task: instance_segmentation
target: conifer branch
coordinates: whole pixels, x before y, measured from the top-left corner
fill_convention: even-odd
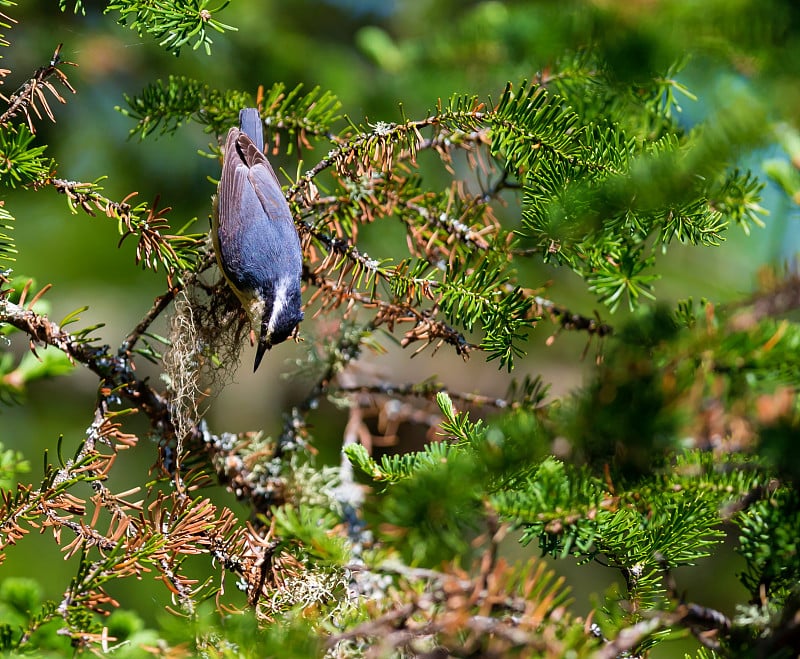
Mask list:
[[[79,208],[92,217],[99,211],[111,219],[117,219],[121,245],[129,235],[137,238],[136,263],[157,270],[159,262],[166,268],[169,278],[180,272],[193,270],[199,257],[199,250],[203,242],[200,234],[185,233],[183,229],[175,234],[166,233],[171,227],[164,216],[171,208],[157,209],[159,197],[149,206],[145,201],[132,206],[130,202],[138,193],[132,192],[119,203],[103,195],[98,181],[91,183],[79,182],[53,178],[45,178],[38,185],[51,185],[60,193],[66,195],[70,210],[75,214]]]
[[[345,317],[357,303],[364,309],[377,310],[371,325],[372,330],[386,324],[389,331],[394,331],[395,323],[414,323],[413,327],[405,332],[400,344],[404,347],[418,341],[423,341],[423,348],[438,341],[437,349],[444,343],[452,345],[458,354],[466,358],[471,351],[480,349],[480,347],[467,341],[462,334],[447,324],[435,319],[435,312],[427,312],[410,303],[384,301],[373,295],[366,295],[354,290],[338,281],[334,282],[315,273],[304,272],[304,279],[314,286],[315,290],[308,302],[309,306],[320,298],[322,307],[326,311],[338,308],[342,305],[346,305]]]
[[[36,133],[31,111],[35,114],[38,119],[42,119],[42,112],[54,123],[55,117],[49,105],[45,91],[49,92],[59,103],[67,103],[49,79],[54,77],[73,94],[77,92],[69,82],[67,76],[59,67],[65,64],[74,64],[61,60],[60,53],[63,44],[59,44],[56,48],[49,64],[40,67],[34,72],[33,76],[14,92],[10,98],[0,96],[9,106],[0,117],[0,126],[7,126],[12,118],[21,112],[24,114],[31,133]]]
[[[491,407],[502,410],[530,409],[530,402],[525,400],[515,400],[510,397],[494,397],[474,392],[454,391],[440,382],[426,382],[416,384],[356,384],[337,387],[336,391],[346,394],[362,394],[370,397],[377,396],[386,397],[391,399],[413,397],[423,398],[435,402],[438,394],[445,393],[454,400],[469,406],[478,408]]]
[[[558,323],[560,329],[580,331],[585,331],[591,336],[596,336],[601,339],[612,334],[614,328],[610,325],[601,321],[599,317],[591,318],[572,312],[568,309],[536,294],[533,298],[534,303],[541,311],[537,312],[537,315],[549,314],[553,321]]]
[[[9,232],[13,229],[13,224],[14,218],[5,205],[5,199],[0,202],[0,261],[14,262],[16,253],[18,253],[14,241]],[[1,284],[3,279],[0,279]]]
[[[205,126],[206,131],[219,135],[238,122],[239,108],[257,105],[251,94],[235,90],[219,90],[192,78],[171,75],[164,80],[160,79],[148,86],[137,96],[124,95],[128,107],[116,109],[137,122],[129,133],[143,139],[156,132],[161,135],[174,133],[184,122],[193,121]],[[288,153],[294,145],[299,150],[311,148],[311,139],[336,140],[331,126],[340,119],[338,114],[341,104],[333,94],[316,87],[305,93],[301,84],[290,90],[282,83],[276,82],[258,98],[260,114],[268,129],[267,138],[277,150],[281,144],[281,134],[288,138]]]
[[[36,341],[52,346],[64,352],[75,362],[83,364],[101,378],[102,389],[108,395],[120,395],[148,416],[151,426],[166,438],[174,435],[169,401],[146,382],[135,377],[128,353],[122,352],[115,356],[105,346],[98,348],[90,345],[65,331],[55,323],[29,309],[25,309],[4,298],[0,298],[0,325],[6,323],[28,334],[31,338],[32,350]],[[189,441],[204,447],[211,459],[222,465],[230,447],[225,441],[209,433],[201,424],[190,429]],[[94,422],[87,437],[89,448],[94,444],[95,430],[102,430],[98,437],[112,436],[118,441],[128,442],[127,436],[119,434],[115,426],[108,426],[104,416]],[[226,482],[243,478],[226,467],[220,473]],[[249,490],[238,488],[239,494],[246,494]],[[253,504],[258,504],[257,498],[247,498]]]
[[[159,41],[159,45],[177,56],[183,47],[191,42],[195,51],[202,45],[207,55],[211,55],[211,30],[221,33],[238,29],[213,17],[229,4],[229,0],[222,0],[218,6],[212,7],[211,0],[198,0],[174,2],[160,2],[152,0],[111,0],[104,9],[105,13],[118,12],[120,25],[127,25],[140,35],[149,34]]]
[[[96,347],[68,332],[55,323],[29,309],[24,308],[11,302],[6,297],[0,297],[0,324],[8,324],[26,333],[31,338],[31,349],[35,352],[36,342],[58,349],[63,352],[74,362],[81,363],[98,376],[109,391],[118,392],[147,414],[155,427],[164,428],[167,433],[171,427],[169,408],[166,399],[149,385],[135,376],[128,357],[112,356],[107,346]]]

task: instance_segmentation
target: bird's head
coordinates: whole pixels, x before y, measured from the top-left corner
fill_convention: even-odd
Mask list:
[[[262,301],[261,330],[258,343],[254,367],[254,371],[257,370],[266,351],[272,347],[288,339],[294,332],[297,326],[303,319],[304,315],[301,309],[302,305],[299,280],[282,280],[275,289],[260,291],[257,296]]]

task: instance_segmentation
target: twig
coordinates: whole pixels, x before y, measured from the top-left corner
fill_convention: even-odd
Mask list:
[[[300,177],[296,183],[288,189],[286,196],[288,200],[293,200],[303,189],[308,187],[313,179],[323,171],[333,166],[348,162],[363,146],[376,139],[387,140],[392,136],[398,135],[403,136],[414,134],[418,140],[414,146],[421,145],[427,148],[435,148],[438,144],[434,139],[425,143],[418,131],[430,126],[441,127],[442,115],[434,115],[417,121],[408,121],[398,124],[379,124],[371,131],[367,133],[361,133],[351,140],[335,148],[322,160]],[[468,113],[471,119],[477,122],[482,121],[486,114],[477,110]],[[414,156],[406,151],[399,154],[407,158]],[[454,132],[443,129],[447,135]],[[468,135],[459,130],[459,134]]]
[[[396,385],[388,384],[356,385],[340,387],[336,390],[343,393],[349,393],[387,396],[392,397],[419,397],[434,400],[438,393],[447,393],[452,399],[478,407],[494,407],[498,409],[505,409],[516,410],[524,407],[521,402],[474,393],[452,391],[443,384],[438,382],[428,382],[420,384],[408,384]]]
[[[111,354],[108,346],[97,347],[78,339],[55,323],[45,317],[0,297],[0,323],[7,323],[26,333],[31,339],[56,348],[68,355],[72,361],[83,364],[102,379],[104,385],[130,400],[150,417],[153,427],[167,434],[172,433],[172,427],[169,407],[166,399],[148,384],[135,376],[129,358]]]
[[[483,193],[480,198],[482,202],[487,203],[496,197],[503,189],[521,189],[521,184],[516,181],[512,181],[509,179],[510,173],[507,167],[503,167],[502,174],[495,183],[488,187]]]
[[[679,624],[689,628],[693,636],[704,646],[714,650],[719,650],[720,645],[717,639],[719,634],[730,635],[732,623],[729,618],[717,610],[691,603],[684,602],[682,597],[678,592],[676,581],[666,561],[662,557],[660,561],[664,576],[664,584],[670,599],[679,601],[674,612],[675,619],[672,624]]]
[[[178,286],[174,286],[162,295],[156,298],[151,308],[138,324],[129,334],[121,344],[118,353],[121,357],[127,355],[142,335],[146,332],[150,325],[168,306],[182,287]]]
[[[69,82],[66,75],[57,67],[62,64],[75,64],[62,61],[60,57],[60,51],[63,44],[58,44],[49,64],[38,68],[30,79],[23,84],[8,100],[9,106],[5,113],[0,116],[0,125],[5,125],[20,111],[24,112],[31,132],[35,134],[35,128],[30,113],[31,108],[40,119],[41,115],[35,103],[36,99],[40,101],[45,112],[51,121],[55,122],[54,116],[43,93],[43,88],[47,90],[62,104],[67,102],[47,79],[54,76],[70,91],[74,94],[76,91]]]
[[[658,631],[668,626],[671,621],[658,616],[643,620],[630,627],[622,629],[614,640],[609,642],[593,656],[597,659],[618,659],[623,656],[629,659],[635,659],[641,655],[630,655],[630,651],[636,648]]]
[[[567,308],[559,305],[545,298],[538,296],[533,296],[534,303],[543,310],[547,311],[554,320],[559,322],[562,329],[570,330],[585,331],[591,335],[595,335],[602,338],[613,334],[613,327],[603,322],[598,319],[585,316],[572,312]]]
[[[479,345],[469,343],[462,334],[448,324],[433,318],[431,314],[408,304],[384,301],[370,295],[356,291],[350,286],[324,278],[321,274],[304,269],[303,279],[318,289],[311,298],[309,304],[319,295],[326,295],[329,308],[336,308],[346,302],[349,306],[356,302],[366,309],[378,309],[377,313],[371,324],[371,329],[376,329],[382,325],[387,325],[389,331],[393,331],[395,322],[414,322],[414,327],[406,332],[401,342],[403,348],[417,341],[425,341],[425,347],[438,339],[453,346],[461,357],[467,357],[470,352],[481,349]]]

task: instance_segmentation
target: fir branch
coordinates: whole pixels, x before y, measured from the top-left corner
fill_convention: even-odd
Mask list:
[[[7,29],[12,29],[13,25],[17,25],[18,21],[4,13],[0,13],[0,28]],[[9,41],[5,38],[5,34],[0,33],[0,46],[7,47],[11,45]],[[10,0],[5,0],[1,5],[8,7],[13,7],[17,3]],[[11,71],[4,69],[0,69],[0,78],[4,77]]]
[[[13,303],[4,297],[0,297],[0,323],[6,323],[28,334],[32,339],[57,348],[69,356],[75,361],[89,365],[94,368],[100,370],[100,366],[96,364],[97,356],[97,350],[65,331],[55,323],[29,309]]]
[[[72,63],[61,60],[60,51],[63,44],[59,44],[56,48],[49,64],[38,68],[30,79],[14,92],[10,98],[0,96],[8,104],[8,108],[0,117],[0,126],[7,127],[11,119],[21,112],[24,114],[31,133],[35,133],[35,128],[31,111],[41,120],[43,111],[51,121],[55,122],[55,117],[49,105],[45,91],[49,92],[56,100],[63,104],[67,102],[48,79],[54,77],[73,94],[77,92],[69,82],[65,73],[60,70],[59,66]]]
[[[118,221],[118,230],[121,236],[120,245],[129,235],[137,238],[136,263],[157,271],[159,262],[165,267],[170,278],[177,273],[194,270],[198,260],[202,234],[185,233],[186,226],[176,234],[164,233],[171,227],[164,216],[172,208],[156,209],[159,201],[158,195],[152,206],[143,201],[133,206],[128,202],[139,193],[132,192],[119,203],[104,196],[99,181],[88,183],[52,178],[44,178],[39,185],[51,185],[60,193],[66,195],[70,210],[76,215],[78,207],[90,216],[95,216],[95,211],[99,211],[108,217]]]
[[[241,108],[257,104],[249,93],[236,90],[218,90],[200,81],[182,76],[170,76],[165,80],[160,79],[146,87],[136,96],[124,95],[128,108],[117,107],[118,112],[137,121],[130,133],[144,139],[157,131],[159,135],[172,134],[185,122],[194,121],[206,127],[206,132],[224,134],[229,127],[238,123],[238,113]],[[258,99],[260,114],[266,126],[268,139],[277,151],[283,134],[288,138],[287,152],[291,152],[293,144],[300,150],[311,148],[310,138],[333,140],[332,125],[341,118],[338,114],[341,104],[333,94],[318,87],[304,93],[302,83],[289,91],[282,82],[276,82]]]
[[[25,332],[33,339],[55,347],[67,354],[72,360],[83,364],[100,377],[105,390],[128,399],[136,408],[142,410],[149,418],[151,426],[167,437],[174,435],[169,401],[146,382],[136,378],[127,354],[112,355],[106,347],[95,348],[69,334],[56,324],[30,310],[26,310],[4,298],[0,298],[0,324],[7,323]],[[195,426],[190,429],[187,441],[204,447],[210,454],[211,458],[227,450],[225,442],[210,434],[201,426]],[[249,497],[248,502],[257,506],[260,497]],[[227,482],[231,475],[223,476],[227,468],[219,473]],[[241,493],[249,490],[235,489]],[[259,487],[254,487],[253,491],[259,491]]]
[[[482,347],[489,350],[490,358],[499,358],[502,366],[509,366],[519,350],[516,345],[532,322],[525,296],[509,291],[500,304],[495,298],[488,301],[485,283],[494,279],[504,286],[501,272],[483,262],[463,276],[468,277],[460,285],[451,273],[442,281],[421,280],[419,276],[406,277],[401,266],[392,272],[367,267],[368,279],[375,275],[390,282],[395,292],[404,295],[413,290],[430,292],[437,288],[436,306],[452,317],[464,318],[467,331],[472,328],[472,319],[480,319],[487,334]],[[418,143],[429,147],[435,142],[422,140],[420,130],[432,127],[436,132],[435,138],[445,135],[452,136],[490,118],[473,100],[454,99],[449,106],[423,120],[398,124],[380,124],[339,146],[288,190],[287,196],[291,199],[320,172],[329,167],[336,167],[338,176],[355,181],[366,181],[369,192],[378,195],[388,178],[376,174],[378,163],[382,172],[392,168],[395,161],[395,141],[404,148],[402,157],[414,159]],[[491,198],[506,185],[507,174],[475,204],[452,191],[443,206],[431,211],[429,206],[411,200],[401,202],[406,214],[411,244],[419,244],[428,261],[447,260],[456,273],[455,263],[457,250],[470,251],[490,248],[482,234],[497,230],[490,220],[485,221],[485,229],[473,230],[475,219],[485,210],[484,199]],[[315,208],[324,205],[339,233],[355,236],[358,221],[373,221],[375,205],[357,214],[358,220],[343,220],[348,214],[338,198],[312,198],[310,202]],[[321,267],[341,267],[345,261],[332,258],[332,252],[343,252],[354,261],[354,279],[358,278],[367,263],[349,245],[343,249],[339,238],[327,238],[306,221],[299,227],[308,231],[328,249],[328,258]],[[389,214],[396,203],[393,196],[408,186],[405,178],[391,188],[385,204],[378,206],[380,214]],[[455,201],[456,206],[477,214],[466,222],[448,217],[447,210]],[[468,293],[474,297],[474,290],[480,290],[484,304],[463,297]],[[591,321],[583,324],[591,333],[595,326]],[[639,295],[639,283],[629,288]],[[581,324],[565,322],[565,326],[577,328]],[[361,207],[360,197],[349,197]],[[431,332],[426,329],[422,336],[428,338]],[[473,310],[466,314],[464,305]]]
[[[170,274],[193,270],[198,256],[198,248],[202,243],[201,234],[187,235],[181,231],[176,236],[163,233],[171,227],[164,215],[173,209],[169,207],[156,211],[160,196],[156,196],[152,206],[148,210],[145,218],[136,218],[131,214],[123,214],[119,218],[126,228],[119,242],[119,246],[131,235],[137,237],[136,262],[155,270],[160,261],[166,266]]]
[[[533,85],[521,93],[515,93],[509,83],[492,113],[493,131],[493,153],[502,153],[515,171],[530,171],[542,154],[570,164],[585,165],[592,164],[586,161],[582,142],[583,132],[579,126],[579,118],[577,114],[564,109],[561,98]],[[525,89],[528,83],[523,83],[520,88]]]
[[[467,331],[471,331],[479,321],[486,335],[481,345],[490,353],[488,359],[499,359],[502,366],[512,369],[513,357],[523,354],[520,345],[524,336],[523,331],[536,325],[531,313],[532,303],[518,286],[509,291],[505,288],[513,274],[500,265],[496,265],[487,260],[481,260],[473,268],[464,263],[454,263],[448,278],[436,286],[436,304],[452,323],[457,319],[462,323]]]
[[[15,129],[5,128],[0,128],[0,184],[8,188],[15,188],[19,185],[35,184],[37,180],[50,175],[55,165],[51,159],[44,156],[46,145],[30,146],[36,136],[25,126],[20,126]]]
[[[471,407],[482,408],[491,407],[501,410],[513,410],[528,409],[541,404],[541,381],[537,379],[532,380],[528,379],[521,383],[511,387],[507,397],[494,397],[472,392],[454,391],[442,383],[434,381],[427,381],[416,384],[356,384],[337,387],[336,393],[363,395],[369,397],[386,397],[391,399],[404,398],[423,398],[436,403],[439,394],[445,394],[454,400]],[[519,400],[515,394],[519,390],[521,394]]]
[[[238,29],[214,18],[214,14],[219,13],[229,4],[229,0],[223,0],[217,7],[211,8],[211,0],[177,0],[170,2],[162,0],[112,0],[105,8],[104,13],[119,12],[118,22],[122,25],[127,25],[141,36],[149,34],[159,41],[159,45],[164,47],[174,55],[179,55],[183,46],[192,42],[192,49],[196,50],[202,45],[207,55],[211,54],[212,41],[210,30],[222,33]]]
[[[374,639],[382,650],[414,650],[416,641],[432,635],[438,645],[445,646],[451,654],[462,656],[513,656],[520,652],[533,651],[551,659],[575,651],[588,650],[592,643],[591,637],[578,631],[577,624],[567,613],[563,605],[567,598],[560,579],[535,560],[522,565],[512,566],[493,556],[491,545],[483,555],[480,566],[468,574],[462,571],[450,569],[439,571],[404,566],[400,564],[383,564],[370,569],[375,572],[399,576],[401,587],[389,610],[351,629],[332,636],[325,645],[330,649],[345,640],[359,638]],[[557,634],[546,642],[540,637],[542,626],[550,629],[573,630],[576,634]],[[352,565],[351,569],[357,574],[366,570],[362,565]],[[459,634],[467,629],[469,634]],[[456,619],[458,624],[450,627]]]
[[[154,427],[163,428],[165,433],[169,434],[171,427],[169,407],[165,398],[144,381],[137,379],[128,359],[112,355],[106,346],[98,348],[68,332],[55,323],[29,309],[24,308],[0,296],[0,324],[8,324],[28,334],[33,348],[35,341],[54,347],[68,355],[72,361],[82,364],[98,376],[108,389],[123,396],[148,415]]]
[[[360,251],[354,243],[346,239],[337,237],[320,229],[310,222],[302,221],[297,225],[301,237],[308,236],[317,244],[323,247],[326,255],[320,259],[312,254],[309,260],[319,263],[316,267],[316,272],[327,272],[339,271],[338,280],[339,285],[348,274],[355,281],[365,281],[367,286],[374,283],[377,278],[388,279],[390,271],[381,262]]]
[[[376,483],[396,483],[407,480],[420,471],[425,469],[429,469],[452,459],[461,452],[461,448],[446,442],[431,442],[420,451],[404,455],[392,454],[382,456],[380,464],[369,456],[365,447],[359,444],[353,444],[344,451],[351,462]]]
[[[4,261],[13,262],[17,253],[16,245],[12,237],[9,233],[13,228],[13,224],[14,218],[5,206],[5,200],[0,200],[0,261]],[[3,272],[0,272],[0,277],[2,277]],[[0,285],[4,281],[0,279]]]
[[[346,304],[345,318],[357,303],[365,309],[377,310],[371,325],[372,330],[385,325],[389,331],[393,333],[396,323],[414,323],[413,327],[405,332],[400,346],[405,347],[420,340],[424,344],[414,354],[437,341],[436,350],[444,343],[454,346],[458,355],[466,358],[471,351],[479,349],[477,345],[469,343],[464,336],[452,327],[435,319],[433,314],[408,303],[383,301],[374,295],[365,295],[344,284],[340,281],[333,281],[315,273],[304,270],[303,278],[316,288],[308,302],[308,306],[320,299],[321,308],[328,312]]]
[[[123,95],[128,108],[115,107],[120,113],[135,120],[137,124],[128,132],[132,136],[138,134],[141,140],[158,131],[159,135],[171,135],[186,121],[193,120],[205,126],[207,131],[222,134],[232,125],[238,122],[238,112],[240,108],[254,104],[251,95],[235,90],[222,91],[211,87],[205,83],[188,77],[171,75],[165,80],[159,79],[147,86],[137,96]]]
[[[18,488],[16,495],[4,494],[1,508],[3,536],[0,540],[0,547],[4,548],[9,544],[15,542],[28,532],[24,527],[23,523],[36,527],[35,519],[40,516],[45,518],[44,526],[51,527],[56,539],[60,542],[62,528],[71,529],[76,539],[64,546],[63,550],[68,558],[80,547],[96,546],[105,551],[112,551],[116,545],[115,540],[73,519],[85,515],[84,501],[69,494],[68,490],[78,483],[87,482],[91,484],[96,493],[96,501],[109,508],[125,533],[130,518],[127,512],[136,507],[109,493],[100,481],[106,476],[113,464],[117,451],[135,445],[137,437],[121,432],[119,426],[109,419],[104,411],[105,406],[101,404],[96,410],[95,418],[75,456],[69,460],[61,458],[61,468],[56,468],[47,464],[44,478],[38,490]],[[98,453],[96,446],[100,442],[111,446],[113,452],[109,455]]]
[[[351,125],[352,136],[338,140],[339,144],[312,168],[304,173],[286,193],[288,199],[293,200],[311,185],[314,178],[327,169],[334,167],[339,178],[352,180],[369,179],[376,173],[391,171],[397,161],[415,160],[419,144],[428,149],[443,145],[442,139],[448,140],[455,146],[463,140],[468,145],[481,141],[481,136],[473,130],[485,117],[481,106],[473,98],[467,102],[453,103],[453,107],[439,108],[439,112],[417,121],[407,120],[399,124],[379,122],[368,128]],[[426,140],[422,137],[422,131],[427,128],[434,128],[436,132],[433,138]]]
[[[279,136],[283,133],[287,134],[289,141],[287,153],[291,153],[293,142],[297,145],[298,150],[312,148],[309,137],[319,138],[324,137],[332,141],[336,139],[330,128],[341,118],[338,114],[342,103],[329,91],[322,91],[320,87],[316,87],[306,94],[301,94],[302,83],[289,92],[282,83],[275,83],[264,95],[260,105],[260,113],[266,125],[267,135],[272,137],[273,152],[277,152],[280,144]]]
[[[428,195],[416,201],[409,201],[404,204],[401,220],[407,224],[409,233],[409,243],[417,247],[415,256],[424,256],[432,262],[452,262],[456,257],[457,250],[468,250],[486,251],[492,248],[486,237],[500,236],[500,227],[484,200],[487,193],[471,199],[460,186],[455,185],[441,196]],[[476,203],[479,197],[481,203]]]
[[[541,316],[546,312],[551,318],[553,322],[559,324],[559,329],[574,331],[585,331],[591,336],[597,336],[601,339],[614,333],[613,327],[601,321],[599,317],[591,318],[571,311],[567,308],[557,304],[548,299],[535,295],[532,299],[539,310],[535,314]]]

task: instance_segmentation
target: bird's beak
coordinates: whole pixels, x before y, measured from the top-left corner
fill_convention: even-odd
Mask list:
[[[262,331],[258,343],[254,367],[254,372],[256,372],[267,350],[271,349],[271,343],[269,335],[266,331]]]

